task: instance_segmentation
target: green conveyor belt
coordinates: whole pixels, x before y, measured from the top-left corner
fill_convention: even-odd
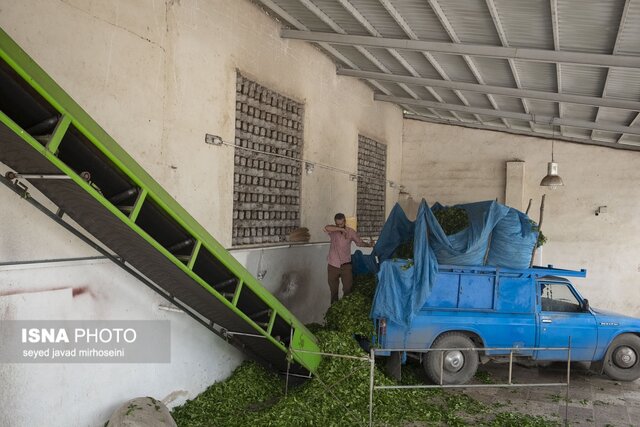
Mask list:
[[[159,185],[58,85],[0,28],[0,161],[18,175],[8,177],[27,182],[56,204],[58,208],[105,245],[154,282],[163,291],[212,325],[230,342],[258,361],[279,371],[287,370],[287,354],[292,350],[290,372],[305,375],[315,370],[320,361],[320,356],[294,350],[318,351],[315,337]]]

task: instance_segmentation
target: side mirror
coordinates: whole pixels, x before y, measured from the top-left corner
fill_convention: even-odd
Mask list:
[[[590,309],[589,301],[588,299],[584,299],[582,305],[582,310],[586,312],[588,312]]]

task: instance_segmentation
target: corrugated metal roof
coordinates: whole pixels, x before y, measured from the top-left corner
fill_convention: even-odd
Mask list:
[[[438,3],[462,43],[500,45],[500,41],[496,31],[493,25],[491,16],[484,0],[441,0]]]
[[[535,131],[544,135],[547,136],[551,135],[552,136],[560,136],[561,132],[560,131],[557,127],[552,126],[548,124],[534,123],[536,124],[533,124],[534,131]]]
[[[348,12],[344,7],[334,0],[314,0],[310,3],[314,5],[330,18],[332,21],[349,34],[360,35],[369,35],[368,31],[355,19],[353,15]],[[309,10],[313,13],[312,9]]]
[[[564,127],[564,135],[575,138],[586,139],[590,139],[591,137],[592,131],[579,128],[568,127]]]
[[[430,93],[428,89],[422,86],[412,85],[406,85],[413,91],[418,95],[421,99],[429,101],[437,101],[437,99]]]
[[[559,137],[569,137],[591,143],[640,150],[640,144],[630,145],[639,139],[640,119],[634,121],[640,109],[640,63],[617,65],[621,61],[640,56],[640,0],[302,0],[253,0],[274,12],[290,28],[309,35],[342,68],[351,69],[350,74],[365,79],[377,95],[391,95],[386,99],[408,107],[425,118],[454,123],[460,120],[468,125],[507,130],[504,121],[512,128],[549,137],[554,127],[540,120],[553,120]],[[465,54],[425,46],[425,51],[408,50],[403,45],[387,46],[398,39],[445,43],[448,49],[461,42],[467,50]],[[535,49],[537,57],[523,57],[519,51],[510,51],[505,58],[492,57],[485,52],[498,46]],[[367,46],[359,46],[351,35],[372,37]],[[323,41],[318,33],[336,33],[342,40]],[[509,96],[496,94],[495,86],[518,91]],[[448,82],[406,81],[407,77],[444,80]],[[431,108],[414,105],[421,100],[438,103]],[[555,48],[573,55],[555,56]],[[362,72],[384,73],[386,77],[366,75]],[[552,102],[548,94],[557,94]],[[465,84],[479,85],[469,89]]]
[[[401,15],[406,22],[419,39],[446,42],[451,41],[434,12],[428,4],[426,0],[390,0],[390,2]]]
[[[458,121],[453,115],[451,112],[447,111],[439,111],[439,113],[444,119],[454,121]]]
[[[340,45],[334,45],[335,50],[346,57],[362,70],[376,72],[380,71],[378,67],[365,57],[353,47]]]
[[[634,135],[624,134],[618,141],[618,143],[626,145],[639,146],[640,146],[640,136],[636,135]]]
[[[621,54],[632,55],[640,55],[640,2],[634,0],[629,3],[626,19],[621,30],[618,48],[618,52]]]
[[[479,57],[474,59],[475,64],[483,77],[485,84],[490,85],[509,87],[516,87],[516,83],[508,61],[503,59],[490,58],[484,57]]]
[[[557,117],[559,113],[558,108],[558,104],[556,103],[544,101],[535,100],[531,100],[529,103],[531,113],[544,116]]]
[[[271,0],[276,4],[307,27],[310,31],[331,31],[331,29],[297,0]]]
[[[388,50],[379,48],[368,48],[366,49],[387,68],[394,74],[403,75],[410,75],[406,68],[395,58],[392,55]]]
[[[600,109],[598,116],[598,121],[608,122],[613,123],[624,125],[628,125],[635,117],[636,113],[626,110],[615,109],[609,108],[604,108],[604,107]]]
[[[497,95],[493,95],[493,97],[496,102],[501,110],[507,111],[511,111],[525,113],[524,107],[522,101],[518,98]]]
[[[441,77],[437,70],[433,66],[425,57],[424,55],[418,52],[412,51],[399,51],[398,53],[408,62],[412,65],[416,72],[422,77],[439,79]]]
[[[444,102],[448,104],[463,105],[463,104],[459,97],[452,91],[447,89],[439,88],[433,88],[436,93],[441,96]]]
[[[554,49],[553,40],[549,1],[513,0],[494,0],[506,37],[510,46],[545,49]]]
[[[434,53],[433,56],[451,80],[465,82],[477,83],[477,80],[461,56],[457,55],[444,54]]]
[[[385,9],[381,7],[379,3],[368,0],[348,0],[353,6],[381,35],[385,37],[402,38],[407,36]]]
[[[640,100],[640,69],[610,69],[606,93],[608,97],[636,100]],[[640,45],[640,37],[636,42],[636,44]]]
[[[529,122],[524,121],[520,120],[511,119],[509,122],[513,129],[528,131],[530,130]]]
[[[400,97],[408,97],[408,96],[407,92],[402,89],[399,85],[392,83],[380,81],[379,84],[384,87],[395,96]]]
[[[560,50],[592,52],[607,54],[612,52],[624,6],[625,0],[558,0],[558,11]]]
[[[482,108],[494,109],[493,107],[488,99],[485,95],[474,92],[466,91],[460,91],[471,106]]]
[[[554,64],[550,63],[523,61],[515,60],[515,66],[520,77],[521,83],[523,88],[551,92],[555,92],[557,88],[556,73],[556,68]]]
[[[597,112],[597,108],[590,106],[586,105],[572,104],[564,104],[564,117],[580,120],[589,121],[594,121],[596,117]]]
[[[614,133],[610,132],[600,131],[597,130],[592,133],[591,137],[592,139],[606,142],[615,143],[621,136],[621,134]]]
[[[461,113],[457,113],[458,117],[459,117],[463,120],[470,123],[477,123],[478,121],[475,116],[471,115],[472,114]]]
[[[564,64],[561,68],[562,92],[581,95],[600,97],[604,88],[605,79],[607,74],[607,69],[603,68]]]
[[[494,116],[482,115],[478,115],[478,116],[483,123],[488,126],[493,127],[502,128],[506,128],[506,127],[502,120]]]

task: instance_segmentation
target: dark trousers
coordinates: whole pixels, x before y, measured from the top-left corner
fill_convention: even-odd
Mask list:
[[[345,296],[351,292],[353,280],[352,267],[351,263],[344,264],[339,268],[329,265],[328,266],[328,283],[331,294],[331,303],[338,301],[340,280],[342,280],[343,294]]]

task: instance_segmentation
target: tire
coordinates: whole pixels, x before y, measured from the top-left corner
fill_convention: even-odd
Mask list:
[[[622,381],[633,381],[640,378],[640,337],[633,334],[622,334],[614,339],[606,353],[604,361],[604,373],[612,379]]]
[[[442,365],[442,384],[446,385],[453,384],[466,384],[475,374],[478,367],[479,361],[477,352],[473,350],[465,350],[463,351],[429,351],[424,359],[423,365],[428,378],[435,384],[440,384],[441,366],[442,356],[444,352],[444,365]],[[466,334],[458,332],[450,332],[442,335],[436,339],[431,348],[433,349],[444,348],[472,348],[476,346],[473,342]]]

